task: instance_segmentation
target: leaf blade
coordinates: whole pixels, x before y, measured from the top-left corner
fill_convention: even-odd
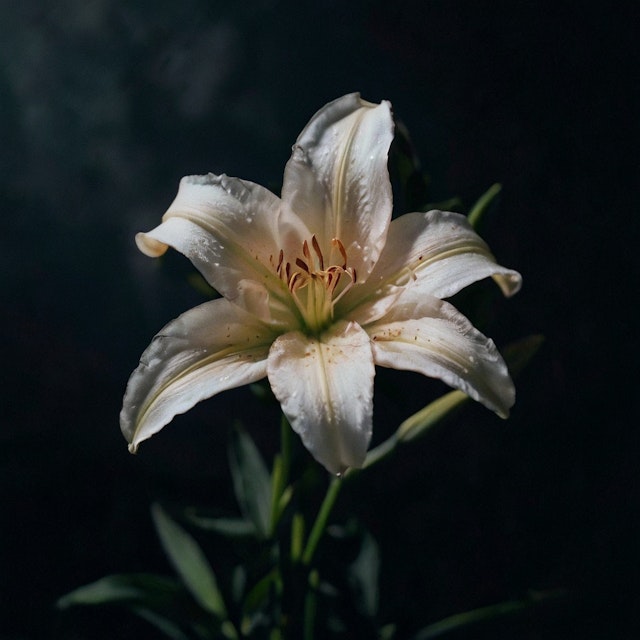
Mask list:
[[[65,609],[75,606],[89,606],[136,602],[148,605],[159,605],[170,601],[181,593],[183,589],[174,579],[148,574],[112,574],[104,577],[94,582],[79,587],[59,598],[56,603],[56,608]]]
[[[222,621],[228,618],[225,604],[214,573],[201,548],[193,537],[168,516],[164,510],[156,503],[152,507],[152,516],[162,545],[176,571],[191,594],[201,607],[213,614]]]
[[[239,424],[233,430],[229,452],[229,458],[235,495],[244,517],[253,523],[260,537],[266,538],[269,534],[271,515],[271,478],[265,462],[250,436],[246,432]]]

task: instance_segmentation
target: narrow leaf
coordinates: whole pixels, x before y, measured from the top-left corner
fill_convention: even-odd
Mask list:
[[[567,594],[565,590],[560,589],[543,592],[534,592],[527,599],[507,601],[483,607],[453,615],[430,625],[421,630],[412,640],[431,640],[442,637],[452,632],[464,629],[470,631],[471,627],[497,619],[504,618],[562,599],[566,598]]]
[[[260,579],[247,593],[243,603],[243,630],[246,632],[252,625],[251,620],[255,617],[257,613],[266,611],[270,602],[276,593],[281,591],[280,577],[278,571],[274,569]]]
[[[190,640],[189,636],[184,633],[177,624],[158,613],[144,607],[134,606],[130,608],[138,615],[154,626],[170,638],[174,640]]]
[[[402,422],[397,431],[397,437],[399,441],[410,441],[422,435],[433,426],[449,415],[469,399],[467,395],[457,389],[448,393],[435,400],[425,407]]]
[[[216,517],[202,516],[191,513],[186,515],[189,522],[203,530],[214,532],[230,538],[236,538],[251,537],[256,535],[256,529],[253,523],[243,518]]]
[[[371,534],[365,531],[362,541],[360,550],[356,559],[350,566],[349,575],[350,581],[354,589],[359,610],[368,618],[374,618],[377,613],[379,598],[379,584],[380,557],[378,545]]]
[[[472,227],[477,228],[480,223],[482,217],[502,189],[502,184],[496,183],[489,188],[475,203],[468,215],[468,220]]]
[[[271,510],[271,481],[269,472],[258,450],[250,436],[237,424],[232,435],[229,457],[235,495],[244,516],[253,523],[260,536],[266,538],[269,533]]]
[[[515,378],[526,367],[541,347],[544,342],[544,336],[536,334],[531,335],[509,344],[502,350],[504,358],[509,368],[511,375]]]
[[[450,632],[498,617],[502,617],[520,611],[526,607],[525,603],[518,601],[510,601],[454,615],[437,622],[426,627],[415,636],[412,640],[431,640],[445,635]]]
[[[117,574],[104,577],[92,583],[82,586],[63,596],[57,601],[56,606],[61,609],[82,605],[86,606],[125,603],[135,602],[152,606],[159,606],[170,602],[183,592],[183,587],[173,579],[147,574]]]
[[[189,534],[166,514],[158,504],[153,504],[152,509],[152,516],[163,547],[175,569],[184,583],[195,599],[204,609],[212,613],[221,620],[225,620],[227,616],[226,608],[214,574],[201,548],[190,534]]]

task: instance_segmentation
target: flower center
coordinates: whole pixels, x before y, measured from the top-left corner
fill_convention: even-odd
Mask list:
[[[283,250],[279,252],[278,262],[275,266],[276,273],[287,286],[302,317],[305,327],[310,333],[319,334],[333,322],[335,305],[357,281],[355,268],[347,266],[347,255],[343,243],[336,237],[331,242],[332,246],[337,249],[342,259],[342,264],[338,265],[325,266],[324,257],[315,235],[311,239],[311,247],[305,239],[302,246],[302,257],[297,257],[294,264],[284,261]]]

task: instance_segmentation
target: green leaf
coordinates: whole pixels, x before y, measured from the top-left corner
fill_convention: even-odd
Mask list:
[[[125,604],[134,602],[151,606],[157,607],[167,604],[184,593],[183,587],[173,579],[149,574],[117,574],[104,577],[92,583],[82,586],[63,596],[57,601],[56,606],[61,609],[82,605],[86,606],[124,603]]]
[[[496,183],[489,188],[475,203],[468,215],[468,221],[474,229],[477,228],[480,223],[483,216],[502,189],[502,184]]]
[[[448,393],[435,400],[425,407],[402,422],[397,431],[397,437],[399,441],[408,442],[422,435],[433,426],[449,415],[467,401],[469,397],[459,390],[455,390]]]
[[[544,336],[539,334],[531,335],[509,344],[502,350],[503,356],[513,377],[517,377],[526,367],[541,347],[544,342]]]
[[[244,516],[253,523],[258,533],[263,539],[269,536],[271,509],[271,480],[267,467],[253,441],[240,425],[233,430],[229,455],[234,491],[241,510]]]
[[[377,543],[370,533],[365,532],[362,541],[359,553],[356,559],[351,565],[349,571],[349,578],[355,592],[358,609],[369,618],[375,617],[378,611],[379,595],[379,585],[380,555]]]
[[[497,619],[509,617],[567,597],[567,592],[559,589],[542,592],[533,592],[527,599],[508,601],[483,607],[450,616],[442,620],[427,626],[411,639],[413,640],[432,640],[462,629],[469,631],[471,627]]]
[[[120,606],[129,610],[153,625],[174,640],[188,640],[193,637],[186,633],[186,629],[192,629],[195,634],[204,640],[211,639],[218,628],[212,624],[208,612],[197,606],[188,592],[182,584],[173,578],[144,574],[125,574],[107,576],[95,582],[77,589],[59,599],[56,605],[59,609],[66,609],[73,606],[98,606],[103,605]],[[235,635],[227,635],[229,639]]]
[[[252,522],[243,518],[220,517],[202,516],[192,512],[187,512],[185,515],[189,522],[201,529],[217,533],[230,538],[256,537],[256,529]]]
[[[270,616],[274,598],[282,593],[282,588],[281,579],[278,571],[275,568],[259,580],[247,593],[242,606],[242,613],[243,611],[241,630],[244,635],[249,636],[259,625],[264,623]]]
[[[222,620],[227,619],[227,611],[213,571],[210,566],[202,550],[193,537],[168,516],[158,504],[153,504],[152,509],[152,516],[163,547],[175,569],[186,586],[200,606]]]
[[[476,609],[471,611],[453,615],[428,626],[421,630],[412,640],[431,640],[445,635],[450,632],[496,618],[505,616],[522,610],[525,606],[521,601],[511,601]]]
[[[170,638],[174,640],[190,640],[189,636],[186,635],[177,624],[158,613],[145,607],[133,606],[130,608],[139,616],[154,626]]]

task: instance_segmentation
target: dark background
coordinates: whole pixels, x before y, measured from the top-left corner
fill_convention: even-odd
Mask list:
[[[638,15],[623,3],[479,2],[363,2],[265,0],[241,3],[104,0],[23,1],[0,6],[0,338],[2,361],[0,453],[0,638],[159,638],[159,634],[123,613],[89,611],[58,615],[52,606],[59,595],[111,572],[169,571],[151,527],[148,505],[157,498],[233,507],[226,460],[226,442],[232,417],[241,416],[266,453],[276,445],[277,417],[247,410],[249,390],[237,390],[203,404],[129,456],[117,422],[125,381],[153,334],[166,322],[204,298],[186,282],[190,267],[175,256],[158,263],[136,251],[133,232],[155,226],[186,173],[225,172],[277,188],[292,144],[309,117],[328,100],[358,89],[368,101],[392,100],[395,115],[407,125],[431,183],[429,196],[435,201],[458,194],[468,206],[496,180],[505,185],[498,205],[487,218],[483,233],[502,263],[522,271],[525,287],[512,301],[497,301],[487,330],[500,346],[527,333],[544,333],[546,345],[518,382],[518,402],[507,424],[479,407],[469,407],[458,419],[393,458],[343,497],[341,518],[354,510],[379,540],[383,554],[382,621],[402,620],[406,633],[452,613],[541,591],[565,588],[571,597],[515,629],[498,628],[492,638],[634,638],[638,604],[638,464],[636,315],[638,224]],[[434,382],[395,372],[376,399],[376,428],[380,434],[442,389]],[[392,392],[412,384],[410,397]]]

